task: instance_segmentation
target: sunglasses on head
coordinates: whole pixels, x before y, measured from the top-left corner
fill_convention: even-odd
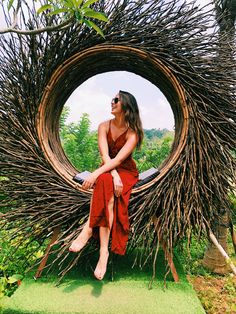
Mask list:
[[[116,97],[112,99],[112,103],[113,102],[116,104],[121,100],[117,97]]]

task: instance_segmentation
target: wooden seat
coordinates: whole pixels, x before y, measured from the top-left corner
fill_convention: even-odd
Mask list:
[[[139,181],[137,182],[133,188],[134,189],[140,187],[145,184],[149,182],[153,179],[158,175],[160,174],[160,171],[157,169],[153,167],[139,174]],[[84,180],[88,177],[88,175],[92,173],[88,171],[84,171],[75,175],[73,178],[74,181],[80,184],[83,184]]]

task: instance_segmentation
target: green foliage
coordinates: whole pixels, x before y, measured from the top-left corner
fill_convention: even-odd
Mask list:
[[[234,195],[233,193],[229,195],[231,203],[232,211],[235,212],[236,212],[236,190]]]
[[[141,150],[136,150],[134,153],[134,159],[136,160],[137,166],[140,172],[144,171],[153,167],[158,168],[165,159],[166,159],[170,152],[174,137],[174,133],[167,130],[161,130],[163,131],[153,129],[151,130],[145,130],[145,135]]]
[[[236,290],[235,279],[232,273],[226,274],[223,276],[212,272],[203,266],[202,262],[206,248],[209,243],[207,237],[200,240],[196,237],[192,237],[191,243],[190,247],[187,238],[175,248],[175,255],[178,259],[183,267],[185,272],[188,276],[188,278],[193,285],[203,306],[207,313],[235,313],[236,308],[235,305],[235,296]],[[236,260],[236,254],[235,256],[232,240],[230,234],[228,234],[228,247],[229,255],[231,255],[234,264]],[[215,297],[219,292],[219,298]],[[228,311],[224,311],[227,307]]]
[[[187,238],[180,243],[175,249],[175,253],[184,269],[184,270],[187,274],[194,275],[206,276],[210,273],[207,269],[202,266],[202,261],[208,242],[206,238],[200,240],[194,237],[191,240],[191,244],[190,246]]]
[[[90,6],[99,0],[90,0],[86,1],[80,0],[64,0],[56,1],[48,0],[46,4],[39,8],[37,12],[39,14],[45,12],[49,15],[58,15],[63,14],[63,18],[68,20],[74,18],[78,22],[86,25],[90,28],[92,28],[99,34],[104,38],[105,37],[101,29],[93,22],[89,19],[96,19],[101,21],[108,22],[108,19],[104,13],[96,11],[90,8]]]
[[[7,5],[7,9],[10,10],[13,5],[14,1],[15,0],[9,0]]]
[[[217,275],[206,268],[202,265],[202,261],[204,257],[205,251],[209,244],[209,240],[206,235],[199,239],[196,235],[192,235],[191,244],[187,238],[185,239],[175,247],[175,254],[183,267],[185,272],[189,275],[194,276],[216,277]],[[228,244],[228,253],[231,257],[232,262],[235,263],[236,257],[230,233],[228,233],[227,246]]]
[[[86,0],[88,1],[80,0],[49,0],[37,10],[37,14],[41,14],[44,13],[49,16],[53,16],[56,15],[62,18],[63,22],[72,20],[76,20],[77,22],[85,25],[93,29],[101,36],[105,38],[104,34],[100,27],[90,20],[94,19],[105,22],[109,22],[107,16],[102,12],[98,12],[89,7],[94,4],[100,0]],[[14,9],[15,12],[19,10],[19,6],[21,6],[21,1],[9,0],[6,1],[8,10]],[[33,2],[37,2],[37,0],[33,0]]]
[[[145,129],[144,131],[145,137],[149,140],[151,140],[157,138],[161,138],[165,136],[166,134],[170,132],[168,129]]]
[[[12,276],[8,276],[7,273],[7,266],[4,266],[0,265],[0,300],[5,296],[11,296],[19,285],[20,285],[21,281],[23,278],[23,276],[19,274],[13,274]]]
[[[63,138],[64,134],[65,136],[67,132],[66,125],[66,119],[68,118],[70,109],[69,108],[69,107],[65,105],[61,114],[60,119],[60,133],[62,136]]]
[[[232,218],[233,224],[235,224],[236,226],[236,191],[235,189],[235,193],[231,193],[229,196],[231,204],[231,208]]]
[[[5,228],[1,228],[0,233],[0,299],[5,296],[11,296],[17,288],[21,283],[21,281],[24,277],[25,272],[27,272],[31,266],[33,264],[40,258],[43,256],[44,245],[40,247],[39,243],[30,239],[30,237],[26,238],[21,232],[17,231],[16,228],[8,230]],[[36,226],[35,227],[35,232],[40,229]],[[12,236],[17,233],[16,237]]]
[[[229,296],[235,297],[236,295],[236,285],[234,283],[234,278],[232,275],[231,277],[229,276],[228,275],[226,283],[223,289],[224,289]]]
[[[0,194],[0,205],[1,203],[0,209],[0,213],[3,213],[7,211],[7,209],[4,205],[4,201],[6,197],[1,189]],[[10,180],[6,177],[0,176],[0,184],[3,184],[4,186],[4,181]],[[1,247],[0,249],[1,251]]]
[[[68,115],[68,109],[66,105],[61,116],[60,130],[60,134],[62,145],[66,154],[73,165],[80,171],[89,170],[87,171],[92,171],[98,167],[101,162],[100,155],[98,149],[97,132],[90,132],[90,122],[88,114],[84,113],[77,124],[75,123],[65,124],[65,121]]]

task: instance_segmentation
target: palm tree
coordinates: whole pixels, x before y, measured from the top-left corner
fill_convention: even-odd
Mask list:
[[[236,11],[236,0],[214,0],[216,17],[216,20],[219,27],[219,44],[225,46],[225,43],[227,43],[227,48],[224,52],[226,58],[233,58],[233,51],[235,48],[235,33]],[[225,273],[230,269],[226,263],[225,259],[218,250],[213,243],[210,243],[205,253],[203,261],[203,265],[210,270],[221,274]],[[230,226],[232,238],[234,243],[234,247],[236,247],[236,238],[233,229],[233,225],[231,221],[226,212],[223,210],[220,215],[220,219],[216,222],[216,226],[214,231],[218,239],[218,241],[227,252],[227,242],[228,226]]]

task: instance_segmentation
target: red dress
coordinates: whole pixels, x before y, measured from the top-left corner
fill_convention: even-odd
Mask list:
[[[123,191],[121,197],[114,197],[114,218],[111,233],[111,251],[117,254],[124,255],[126,250],[126,245],[128,240],[129,232],[128,204],[132,188],[138,180],[138,172],[131,153],[116,169],[119,174],[123,184]],[[93,234],[95,238],[98,238],[98,227],[109,227],[109,219],[108,204],[114,193],[113,178],[109,171],[99,176],[96,181],[93,193],[90,215],[90,225],[93,229]],[[111,134],[110,122],[107,137],[110,158],[114,158],[126,142],[126,136],[128,129],[123,133],[114,141]]]

